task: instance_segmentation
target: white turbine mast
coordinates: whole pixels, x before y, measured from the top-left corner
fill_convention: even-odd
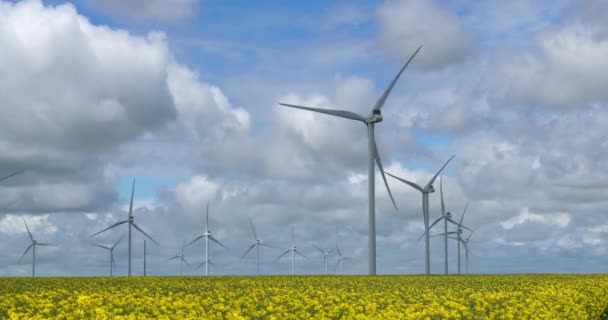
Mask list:
[[[204,260],[202,264],[205,264],[205,276],[209,276],[209,265],[214,265],[211,263],[206,263],[209,262],[209,239],[225,249],[225,246],[212,236],[209,227],[209,201],[206,208],[206,219],[204,232],[189,243],[186,246],[193,244],[199,240],[205,239],[205,256]]]
[[[275,261],[277,261],[281,258],[289,253],[291,253],[291,274],[295,276],[295,260],[296,254],[309,260],[311,260],[310,259],[297,250],[294,241],[294,229],[292,224],[291,229],[291,248],[286,251],[278,257],[277,257]]]
[[[36,246],[55,246],[54,244],[38,242],[39,241],[35,240],[29,229],[25,220],[24,218],[23,220],[31,242],[30,244],[20,258],[18,262],[20,263],[23,258],[31,248],[32,250],[32,277],[35,277],[36,255]]]
[[[259,247],[262,246],[266,247],[273,248],[273,247],[267,244],[263,243],[263,240],[260,239],[257,234],[254,227],[251,217],[249,217],[250,226],[253,234],[254,242],[246,251],[241,257],[242,260],[255,246],[256,252],[256,275],[259,275]]]
[[[115,248],[121,241],[124,237],[123,235],[118,241],[111,246],[107,246],[98,244],[92,244],[95,246],[108,250],[110,254],[110,276],[113,276],[113,269],[116,268],[116,265],[114,257],[113,252]]]
[[[447,165],[456,155],[452,155],[444,164],[429,181],[424,187],[422,187],[415,183],[396,176],[386,172],[390,176],[404,183],[421,192],[422,196],[422,206],[424,226],[425,246],[425,274],[430,275],[430,245],[429,228],[430,230],[429,221],[429,194],[435,192],[433,185],[434,181]]]
[[[375,218],[375,166],[377,164],[385,185],[396,211],[397,207],[394,200],[386,179],[374,135],[374,130],[375,124],[382,121],[381,110],[385,103],[391,91],[406,68],[417,54],[423,46],[419,46],[397,74],[383,93],[367,117],[350,111],[314,108],[291,104],[283,103],[279,104],[284,106],[311,111],[330,115],[338,117],[361,122],[366,125],[368,134],[368,155],[369,159],[368,170],[368,179],[369,215],[368,220],[369,236],[368,240],[369,249],[369,253],[368,267],[370,275],[376,275],[376,251]]]
[[[132,227],[134,228],[146,237],[152,241],[159,246],[158,242],[157,242],[146,233],[134,222],[134,218],[132,214],[135,185],[135,178],[133,181],[132,188],[131,197],[128,215],[128,219],[116,223],[90,236],[92,237],[99,234],[111,229],[119,225],[123,224],[128,223],[128,276],[131,277],[132,243]]]

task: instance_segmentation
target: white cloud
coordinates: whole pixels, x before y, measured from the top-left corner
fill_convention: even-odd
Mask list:
[[[199,0],[130,0],[126,1],[120,0],[86,0],[87,3],[107,14],[125,19],[148,20],[166,22],[170,22],[190,19],[196,16],[199,5]]]
[[[378,17],[380,24],[379,45],[387,51],[390,56],[401,61],[410,56],[419,45],[424,46],[414,63],[428,68],[441,68],[451,64],[460,62],[467,58],[470,53],[470,37],[465,31],[459,17],[453,13],[431,0],[389,0],[378,9]]]

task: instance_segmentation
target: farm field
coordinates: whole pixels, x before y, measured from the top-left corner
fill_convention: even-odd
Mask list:
[[[472,275],[467,276],[302,276],[228,277],[177,277],[53,278],[0,278],[0,318],[19,319],[283,319],[602,319],[608,307],[608,275]]]

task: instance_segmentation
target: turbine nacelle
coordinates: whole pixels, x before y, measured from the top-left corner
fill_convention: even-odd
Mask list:
[[[372,111],[372,115],[371,113],[370,117],[364,122],[368,124],[371,123],[377,123],[382,121],[383,119],[382,115],[381,114],[381,110],[377,110],[375,109],[373,110]]]

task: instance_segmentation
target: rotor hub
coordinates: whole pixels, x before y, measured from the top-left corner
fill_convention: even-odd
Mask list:
[[[374,123],[381,122],[383,119],[382,115],[380,110],[373,110],[371,115],[370,116],[367,120],[366,123]]]

